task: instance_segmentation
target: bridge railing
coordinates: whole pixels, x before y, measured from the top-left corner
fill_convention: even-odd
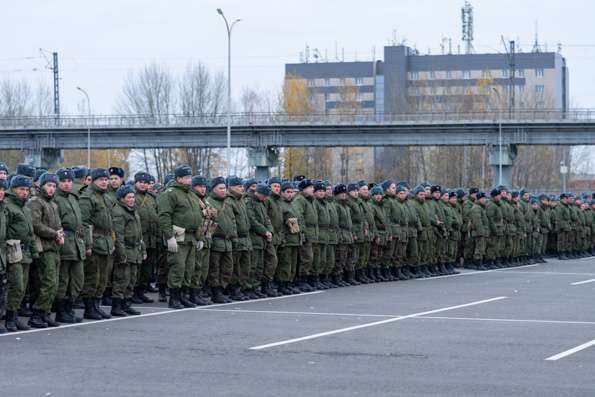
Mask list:
[[[417,124],[475,122],[501,122],[505,123],[524,122],[562,122],[595,121],[595,109],[575,109],[564,111],[552,109],[538,109],[534,110],[516,110],[512,113],[507,110],[484,112],[428,112],[381,114],[363,113],[322,114],[318,113],[302,114],[274,113],[235,113],[230,115],[231,126],[251,126],[301,125],[366,124],[378,124],[413,123]],[[0,128],[5,130],[16,129],[64,129],[87,128],[129,128],[188,127],[222,127],[227,125],[227,118],[226,114],[208,115],[192,115],[168,114],[166,115],[92,115],[38,116],[0,117]]]

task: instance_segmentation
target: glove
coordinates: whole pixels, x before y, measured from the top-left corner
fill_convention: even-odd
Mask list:
[[[168,252],[173,253],[177,253],[178,251],[178,245],[176,240],[175,237],[171,237],[171,238],[167,240],[167,248]]]
[[[204,247],[204,242],[202,241],[197,241],[196,246],[197,251],[199,251],[203,249]]]

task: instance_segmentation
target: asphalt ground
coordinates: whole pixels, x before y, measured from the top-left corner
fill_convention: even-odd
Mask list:
[[[466,271],[456,276],[365,285],[291,296],[173,311],[158,303],[137,306],[144,315],[0,335],[0,396],[11,396],[420,396],[595,396],[595,258],[567,261],[550,260],[545,264],[483,272]]]

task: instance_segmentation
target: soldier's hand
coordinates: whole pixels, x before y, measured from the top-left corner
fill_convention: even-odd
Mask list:
[[[265,234],[265,236],[268,241],[272,241],[272,233],[267,231]]]
[[[85,252],[85,256],[90,257],[92,255],[92,251],[91,249],[87,249]]]
[[[176,240],[175,237],[171,237],[171,238],[167,240],[167,248],[168,252],[173,253],[177,253],[178,251],[178,245]]]

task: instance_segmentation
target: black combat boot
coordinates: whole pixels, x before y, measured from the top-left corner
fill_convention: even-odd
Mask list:
[[[58,327],[60,326],[59,322],[55,321],[51,318],[51,313],[49,312],[43,312],[42,310],[41,315],[41,317],[42,321],[46,323],[48,326],[49,327]]]
[[[180,299],[180,289],[178,288],[170,288],[169,291],[169,298],[168,307],[175,310],[183,309],[185,307],[181,304]]]
[[[182,289],[178,289],[179,298],[179,302],[186,308],[194,308],[197,306],[187,298],[189,290],[189,289],[185,287]]]
[[[272,286],[270,282],[266,281],[265,280],[262,284],[261,290],[263,294],[264,294],[268,297],[276,297],[280,296],[280,295],[277,290],[275,290]]]
[[[43,315],[43,312],[39,310],[33,310],[33,314],[30,318],[28,322],[28,325],[32,328],[47,328],[48,324],[42,319]]]
[[[84,317],[85,319],[96,320],[102,320],[103,318],[95,308],[95,299],[91,298],[83,298],[84,306],[85,306]]]
[[[5,318],[6,318],[5,327],[8,332],[27,331],[31,329],[29,326],[20,321],[15,311],[6,311]]]
[[[408,280],[410,278],[404,273],[403,272],[401,267],[398,268],[396,268],[396,275],[399,280],[404,281]]]
[[[158,301],[161,302],[167,302],[167,289],[166,285],[162,284],[159,284],[158,291]]]
[[[97,298],[94,300],[96,312],[97,311],[100,314],[103,319],[110,319],[111,317],[111,315],[110,315],[102,309],[101,308],[100,304],[102,300],[101,298]],[[111,302],[111,297],[110,300]]]
[[[249,298],[242,293],[239,285],[233,285],[232,287],[231,285],[231,290],[230,299],[234,301],[244,301],[248,299]]]
[[[198,306],[204,306],[212,304],[209,298],[203,298],[201,295],[201,289],[197,288],[198,289],[192,289],[190,292],[190,301],[197,305]]]
[[[70,299],[66,299],[65,302],[65,309],[68,314],[73,318],[74,322],[75,323],[79,323],[83,321],[82,317],[77,316],[74,310],[74,302]]]
[[[57,301],[56,321],[57,321],[61,323],[75,323],[74,317],[68,310],[68,301],[64,299]]]
[[[121,302],[122,309],[126,314],[131,315],[139,315],[142,313],[131,306],[131,300],[129,299],[123,299]]]
[[[300,277],[298,280],[296,287],[302,292],[312,292],[313,290],[312,286],[309,285],[306,281],[304,277]]]
[[[279,285],[278,292],[282,294],[283,295],[291,295],[294,293],[288,288],[287,284],[289,283],[285,282],[279,282]]]
[[[111,306],[112,302],[111,301],[112,297],[111,296],[111,288],[106,288],[106,289],[101,300],[101,305],[106,306]]]
[[[224,304],[232,302],[223,294],[223,288],[221,287],[215,287],[213,288],[212,289],[212,299],[213,303],[218,304]]]
[[[29,308],[27,302],[23,301],[18,312],[18,316],[25,317],[30,317],[33,315],[33,311]]]
[[[127,315],[125,311],[123,310],[122,305],[122,299],[118,298],[112,298],[111,313],[112,316],[117,317],[126,317]]]

